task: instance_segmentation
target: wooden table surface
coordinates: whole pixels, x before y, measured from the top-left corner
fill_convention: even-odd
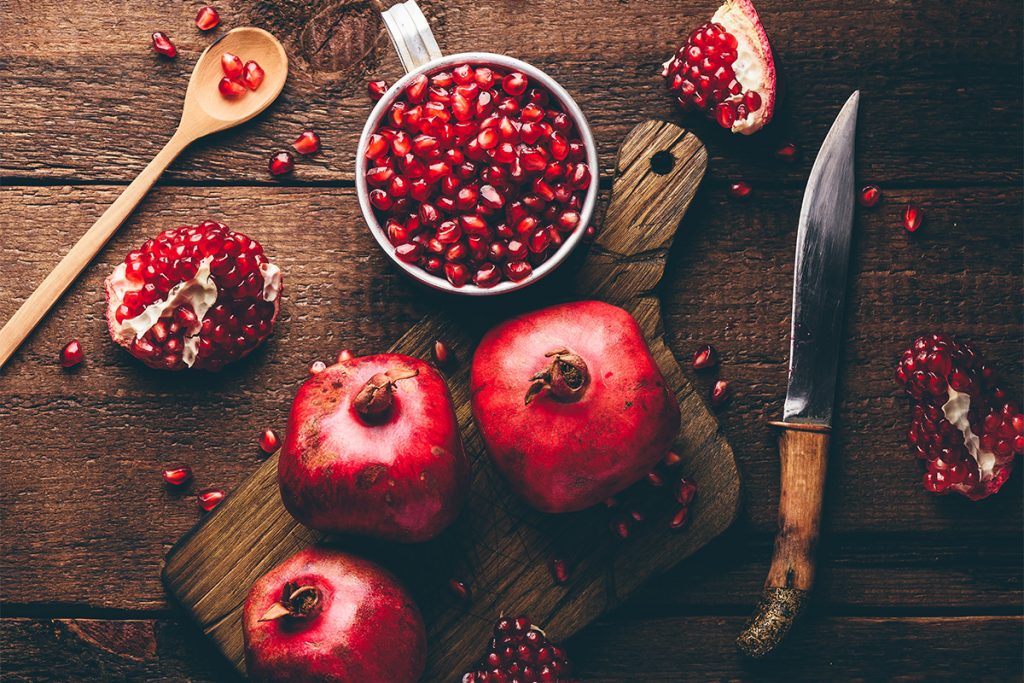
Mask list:
[[[1022,475],[1015,474],[999,495],[979,503],[927,494],[904,443],[909,408],[891,377],[898,354],[918,333],[945,331],[974,342],[1003,374],[1018,400],[1022,381],[1021,273],[1022,9],[1012,0],[955,0],[916,2],[760,0],[758,5],[786,80],[786,99],[775,125],[751,139],[728,136],[675,110],[659,78],[660,63],[715,6],[694,0],[437,0],[422,3],[445,52],[485,49],[525,58],[558,78],[577,99],[592,123],[602,154],[605,187],[615,147],[637,121],[660,117],[690,125],[711,153],[710,172],[675,242],[662,292],[670,344],[681,359],[703,342],[715,343],[736,396],[720,417],[741,464],[745,507],[734,529],[567,644],[586,681],[779,680],[1017,680],[1021,679]],[[194,492],[205,485],[233,488],[257,466],[256,436],[265,426],[283,427],[291,397],[313,359],[329,359],[342,346],[369,353],[386,347],[423,314],[441,307],[471,317],[463,302],[426,295],[389,266],[360,219],[352,179],[354,145],[370,104],[363,91],[367,75],[394,79],[401,72],[371,0],[223,0],[221,28],[257,24],[281,37],[293,69],[282,99],[254,123],[198,144],[179,160],[102,254],[0,374],[0,418],[4,448],[0,474],[3,670],[9,680],[231,680],[230,669],[168,600],[158,577],[164,553],[199,517]],[[0,6],[0,320],[6,318],[171,134],[194,58],[213,39],[193,27],[197,3],[108,0],[6,0]],[[758,596],[771,553],[779,470],[769,419],[779,416],[785,387],[793,251],[799,202],[814,152],[848,93],[862,89],[857,165],[861,181],[880,184],[886,196],[879,208],[858,211],[836,427],[828,478],[818,581],[811,616],[775,659],[754,664],[741,660],[731,643]],[[214,217],[261,240],[285,272],[286,294],[276,337],[250,359],[215,375],[152,372],[112,345],[105,330],[102,280],[128,250],[164,228]],[[281,181],[269,178],[265,161],[307,126],[321,132],[325,149]],[[168,461],[188,461],[197,473],[194,487],[180,496],[166,491],[159,472]],[[62,372],[56,353],[70,337],[82,340],[88,359],[77,372]],[[149,33],[166,30],[181,50],[177,61],[164,61],[149,50]],[[922,206],[926,224],[914,237],[902,231],[899,215],[906,201]],[[727,200],[726,186],[739,178],[751,182],[755,192],[745,204]],[[791,166],[775,160],[771,150],[788,139],[804,152]]]

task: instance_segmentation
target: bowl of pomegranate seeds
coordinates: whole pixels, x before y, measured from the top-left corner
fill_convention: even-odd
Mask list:
[[[504,55],[474,52],[442,57],[415,3],[406,1],[383,14],[408,74],[384,91],[366,123],[356,153],[356,186],[362,212],[377,242],[405,273],[435,289],[470,295],[492,295],[523,288],[553,271],[580,242],[593,214],[598,191],[596,145],[583,113],[573,99],[554,79],[528,63]],[[393,21],[395,12],[404,13],[408,21]]]

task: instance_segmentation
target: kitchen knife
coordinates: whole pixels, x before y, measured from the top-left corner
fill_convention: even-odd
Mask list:
[[[755,659],[770,653],[780,643],[806,605],[815,570],[814,552],[819,533],[829,437],[834,403],[855,196],[854,145],[859,96],[855,90],[841,110],[824,141],[814,163],[805,190],[799,219],[794,277],[789,377],[782,421],[770,423],[780,429],[781,486],[777,533],[771,565],[758,609],[736,641],[741,651]]]

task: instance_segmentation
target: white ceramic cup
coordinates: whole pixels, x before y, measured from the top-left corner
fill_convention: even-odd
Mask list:
[[[530,64],[508,56],[483,52],[467,52],[446,57],[442,55],[425,18],[414,0],[407,0],[382,13],[385,25],[407,74],[390,87],[375,106],[365,124],[357,148],[355,173],[357,194],[362,212],[371,232],[380,246],[401,269],[414,279],[438,290],[473,296],[486,296],[506,293],[523,288],[543,278],[565,260],[582,239],[585,227],[590,224],[596,203],[599,183],[597,150],[590,127],[576,102],[554,79]],[[530,276],[518,282],[503,280],[493,287],[481,288],[470,282],[460,287],[453,286],[446,278],[431,274],[417,265],[399,260],[384,228],[380,225],[369,201],[369,190],[366,178],[367,164],[365,154],[369,138],[377,129],[391,106],[413,78],[421,74],[431,74],[463,63],[474,65],[491,65],[521,72],[547,90],[573,121],[585,148],[592,179],[580,212],[581,220],[579,226],[549,258],[534,269]]]

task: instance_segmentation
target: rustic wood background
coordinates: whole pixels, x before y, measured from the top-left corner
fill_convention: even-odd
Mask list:
[[[663,290],[668,339],[681,358],[706,341],[717,345],[736,396],[719,418],[740,460],[746,507],[736,528],[567,644],[586,681],[913,679],[1020,680],[1021,664],[1022,491],[1019,472],[995,498],[978,503],[926,494],[903,444],[908,408],[890,377],[898,354],[916,333],[943,330],[971,340],[1000,368],[1015,396],[1021,398],[1022,8],[1010,0],[952,0],[909,3],[759,0],[758,5],[786,79],[787,98],[775,125],[752,139],[731,138],[674,110],[657,74],[661,63],[689,30],[714,11],[714,0],[504,0],[423,2],[444,51],[487,49],[524,58],[553,74],[575,95],[593,125],[607,172],[620,139],[638,121],[656,116],[685,123],[702,137],[711,155],[709,175],[675,241]],[[5,319],[170,135],[194,58],[223,29],[250,23],[267,28],[284,40],[294,69],[281,101],[251,125],[204,142],[184,155],[86,274],[0,374],[0,418],[6,451],[0,467],[3,674],[11,680],[231,680],[231,669],[168,601],[158,578],[162,559],[172,542],[199,519],[193,493],[206,484],[233,488],[259,464],[255,438],[265,425],[283,426],[291,396],[313,359],[330,357],[343,345],[363,353],[385,348],[425,313],[459,303],[423,293],[389,267],[363,226],[350,182],[355,138],[370,107],[362,89],[366,76],[394,78],[400,71],[371,0],[235,0],[218,2],[223,26],[206,36],[191,23],[201,2],[130,3],[124,0],[3,0],[0,11],[0,319]],[[740,660],[731,642],[755,602],[768,565],[778,490],[774,436],[766,423],[782,410],[796,215],[813,154],[847,94],[863,90],[858,150],[860,179],[883,186],[883,204],[858,214],[841,391],[826,497],[819,579],[811,618],[774,660],[753,664]],[[286,274],[286,301],[276,338],[254,357],[218,375],[168,375],[143,368],[106,339],[101,281],[126,251],[163,228],[210,216],[263,240]],[[268,178],[265,160],[308,125],[321,132],[326,149],[281,182]],[[166,462],[184,460],[196,470],[196,485],[181,495],[166,492],[158,473]],[[88,361],[74,373],[62,373],[55,354],[72,336],[83,340]],[[177,61],[162,61],[148,47],[152,30],[168,31],[180,49]],[[926,225],[912,238],[898,224],[906,201],[923,206]],[[781,140],[794,140],[804,154],[791,166],[772,158]],[[726,199],[727,183],[743,178],[756,189],[745,204]]]

